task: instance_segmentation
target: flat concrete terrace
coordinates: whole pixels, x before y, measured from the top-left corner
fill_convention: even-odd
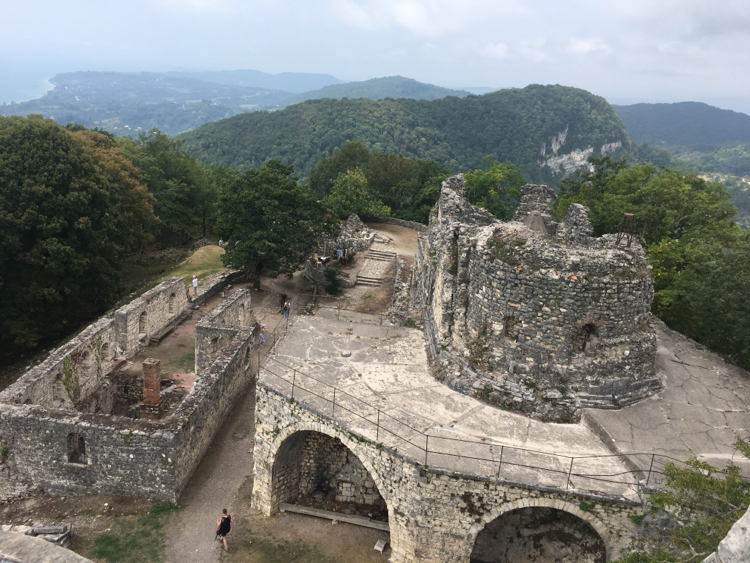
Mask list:
[[[731,462],[741,467],[744,475],[750,477],[750,462],[732,448],[738,436],[747,437],[750,432],[750,374],[724,360],[697,343],[667,328],[661,321],[654,319],[658,346],[656,362],[657,373],[663,384],[663,390],[649,398],[619,410],[585,409],[583,422],[597,432],[615,452],[654,452],[682,461],[694,457],[720,468]],[[630,458],[641,466],[650,463],[649,455],[628,454]],[[659,470],[668,460],[657,456],[653,466]]]
[[[596,434],[583,425],[545,423],[491,407],[448,388],[430,374],[423,333],[419,330],[381,325],[378,316],[322,308],[314,317],[296,317],[260,372],[259,383],[297,401],[356,435],[388,448],[420,465],[480,479],[497,479],[529,486],[565,490],[578,494],[638,501],[639,481],[618,456],[614,455]]]

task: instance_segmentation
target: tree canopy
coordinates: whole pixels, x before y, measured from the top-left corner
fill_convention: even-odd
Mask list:
[[[264,268],[270,271],[270,275],[286,274],[291,276],[322,234],[333,234],[339,230],[339,222],[306,186],[301,186],[293,175],[293,168],[273,160],[256,170],[249,170],[219,190],[217,231],[224,240],[226,252],[223,257],[224,263],[229,266],[254,269],[259,276]]]
[[[41,340],[63,334],[66,330],[89,318],[109,304],[118,287],[118,267],[124,255],[148,241],[150,237],[150,227],[158,222],[152,210],[153,199],[139,180],[138,171],[108,136],[92,131],[64,129],[51,120],[33,116],[29,118],[0,118],[0,311],[0,340],[21,347],[33,347]]]
[[[137,139],[125,138],[118,139],[118,144],[140,170],[144,182],[155,199],[154,210],[160,221],[160,228],[157,234],[157,242],[168,244],[180,244],[206,235],[213,221],[214,205],[216,194],[214,179],[219,177],[207,171],[204,166],[186,152],[181,142],[169,138],[158,130],[154,130],[140,134]]]

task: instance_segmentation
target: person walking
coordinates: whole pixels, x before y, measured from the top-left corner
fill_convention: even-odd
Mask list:
[[[193,275],[192,281],[193,295],[194,299],[197,298],[198,279],[197,279],[196,275]]]
[[[265,333],[267,329],[266,324],[261,324],[260,326],[260,330],[259,339],[258,341],[260,345],[264,345],[265,343]]]
[[[291,307],[290,301],[287,299],[284,304],[283,307],[283,312],[286,320],[288,320],[290,315]]]
[[[280,301],[279,299],[280,309],[282,313],[283,313],[285,302],[286,304],[287,298],[287,294],[283,291],[280,295]]]
[[[224,550],[229,551],[227,543],[226,535],[230,532],[231,528],[231,523],[233,523],[233,517],[229,515],[226,508],[222,509],[222,514],[221,518],[217,519],[217,537],[223,541]]]

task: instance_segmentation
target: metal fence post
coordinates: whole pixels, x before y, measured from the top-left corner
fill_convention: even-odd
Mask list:
[[[650,478],[654,462],[655,454],[652,454],[652,456],[648,473],[647,478],[646,486],[648,486],[650,481]]]
[[[566,487],[566,490],[568,490],[570,485],[570,481],[571,477],[572,469],[575,458],[571,457],[571,461],[570,465],[569,470]]]
[[[498,473],[498,479],[500,476],[501,469],[502,465],[502,461],[504,452],[504,445],[501,445],[501,454],[499,462]]]
[[[294,399],[294,391],[296,380],[296,370],[297,369],[293,370],[293,382],[292,387],[291,398]]]
[[[332,418],[335,418],[335,413],[336,395],[336,388],[334,387],[333,395],[332,414]]]
[[[429,443],[429,435],[426,435],[425,454],[425,456],[424,465],[427,466],[428,445]]]
[[[380,409],[377,409],[377,417],[376,436],[376,443],[379,439],[379,429],[380,413]]]

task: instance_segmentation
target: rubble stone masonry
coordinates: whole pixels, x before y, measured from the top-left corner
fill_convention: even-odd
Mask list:
[[[426,329],[434,357],[448,366],[446,382],[456,390],[544,420],[569,422],[580,420],[582,407],[617,408],[638,401],[661,388],[655,373],[656,338],[649,324],[653,285],[643,250],[636,240],[630,248],[617,244],[614,234],[594,239],[586,207],[573,204],[564,223],[554,223],[549,205],[555,193],[545,186],[527,185],[514,221],[501,223],[484,210],[471,206],[463,196],[464,178],[459,175],[445,181],[427,233],[419,235],[413,300],[425,310]]]

